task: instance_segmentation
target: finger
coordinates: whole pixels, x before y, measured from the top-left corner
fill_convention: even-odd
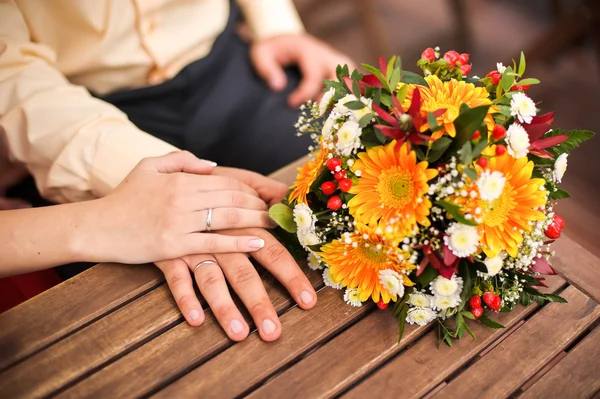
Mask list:
[[[205,174],[209,174],[213,171],[217,164],[211,161],[199,159],[191,153],[187,151],[178,151],[159,157],[147,158],[141,161],[143,168],[155,170],[161,173],[174,173],[181,172],[204,175]]]
[[[263,200],[255,196],[242,191],[230,190],[224,190],[226,191],[209,192],[203,192],[194,196],[193,200],[193,209],[199,211],[203,209],[230,208],[246,209],[263,211],[267,210],[267,205]]]
[[[239,253],[254,252],[264,247],[265,243],[262,238],[254,236],[234,236],[217,234],[193,232],[184,236],[182,243],[182,252],[181,256],[188,254],[213,253]]]
[[[238,228],[250,228],[254,227],[265,228],[271,228],[275,226],[267,211],[263,211],[234,208],[215,208],[209,215],[209,210],[203,210],[192,213],[187,222],[188,228],[195,232],[210,231],[215,231]]]
[[[162,271],[168,284],[170,290],[176,302],[178,307],[188,323],[192,326],[198,326],[202,324],[205,318],[201,305],[194,291],[193,284],[187,264],[181,259],[169,260],[155,263]]]
[[[215,170],[214,174],[224,176],[230,176],[234,177],[257,191],[261,199],[271,205],[279,202],[287,195],[288,189],[287,185],[273,179],[254,172],[234,168],[220,167]]]
[[[258,192],[248,185],[231,176],[218,176],[216,175],[200,176],[188,174],[184,177],[189,180],[189,186],[197,191],[202,192],[227,191],[240,191],[259,197]]]
[[[215,258],[209,255],[199,255],[188,258],[193,261],[188,264],[195,269],[194,275],[201,293],[211,309],[214,315],[223,329],[230,338],[235,341],[241,341],[249,334],[249,327],[240,312],[235,305],[228,289],[224,275]],[[195,268],[201,261],[211,260],[216,263],[205,264]]]
[[[253,46],[251,50],[251,58],[257,74],[267,83],[272,90],[277,91],[282,91],[286,86],[287,82],[287,78],[281,65],[278,61],[275,52],[271,50],[271,48],[263,46]]]
[[[250,313],[262,339],[266,341],[272,341],[277,339],[281,334],[281,325],[276,312],[270,300],[258,273],[249,260],[242,254],[224,254],[215,256],[221,266],[227,280],[238,295]]]
[[[252,234],[262,238],[265,242],[265,246],[258,251],[252,253],[251,256],[255,259],[277,278],[286,288],[301,308],[308,309],[314,307],[317,301],[316,293],[308,279],[290,254],[281,243],[280,243],[270,234],[266,231],[261,229],[246,229],[242,230],[235,230],[225,231],[224,233],[233,235],[242,234]]]
[[[303,76],[302,80],[297,88],[292,92],[288,98],[289,106],[296,107],[308,100],[316,97],[322,89],[322,80],[325,76],[319,64],[310,63],[307,57],[300,58],[299,67]]]

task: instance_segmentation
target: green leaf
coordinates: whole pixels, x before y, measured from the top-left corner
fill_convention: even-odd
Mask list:
[[[350,75],[348,66],[347,64],[342,66],[340,65],[338,65],[336,69],[336,75],[338,79],[339,82],[343,82],[343,78]]]
[[[467,311],[462,311],[461,314],[465,317],[472,320],[475,320],[475,318],[471,312]]]
[[[352,83],[352,91],[356,98],[360,98],[361,97],[361,93],[360,88],[358,84],[357,80],[353,80]],[[345,104],[346,106],[348,105],[346,104]]]
[[[441,200],[435,202],[435,204],[442,207],[459,223],[471,226],[477,226],[477,222],[476,224],[473,220],[467,220],[461,212],[460,214],[460,207],[446,201]]]
[[[389,90],[389,84],[387,80],[378,69],[374,67],[367,64],[362,64],[362,67],[366,70],[372,74],[376,76],[383,86]]]
[[[505,71],[502,75],[502,79],[501,80],[500,85],[505,92],[509,90],[512,86],[514,83],[514,78],[513,71],[512,67],[507,67]]]
[[[566,134],[570,137],[562,143],[556,146],[552,147],[546,150],[552,153],[556,156],[564,153],[569,152],[579,147],[580,144],[592,138],[596,134],[592,132],[585,130],[577,130],[563,131],[559,129],[555,129],[547,133],[543,138],[557,136],[562,134]]]
[[[485,138],[481,138],[480,140],[474,148],[472,152],[473,159],[474,158],[478,158],[484,149],[487,147],[488,143],[487,139]]]
[[[379,106],[380,104],[381,90],[382,89],[378,88],[374,91],[373,100],[373,104]]]
[[[568,192],[562,189],[556,188],[558,189],[549,191],[549,195],[550,199],[563,199],[570,198],[571,196]]]
[[[421,275],[417,277],[415,277],[416,282],[420,284],[422,289],[428,286],[430,282],[434,280],[439,274],[439,272],[431,266],[427,265]]]
[[[463,170],[464,173],[471,179],[475,181],[478,179],[477,173],[473,168],[469,167],[465,167]]]
[[[425,154],[421,148],[416,146],[412,148],[415,152],[419,161],[421,161],[425,160]]]
[[[408,86],[409,85],[402,85],[396,94],[396,97],[401,104],[405,99],[407,94]]]
[[[446,137],[442,137],[436,141],[432,144],[431,149],[429,153],[428,162],[432,163],[440,159],[444,153],[449,147],[453,140],[447,137]]]
[[[484,314],[483,314],[478,318],[479,322],[488,327],[496,329],[500,329],[505,328],[505,326],[490,319]]]
[[[562,297],[559,296],[554,294],[544,294],[544,298],[551,302],[562,303],[568,303],[568,301]]]
[[[471,142],[470,141],[466,141],[461,149],[460,160],[461,158],[461,163],[466,166],[470,166],[473,161],[472,152]]]
[[[281,227],[286,231],[290,233],[295,233],[297,230],[297,226],[294,220],[293,215],[293,210],[289,206],[279,203],[272,206],[269,210],[269,216]]]
[[[400,81],[404,83],[411,84],[421,85],[422,86],[429,87],[425,79],[421,76],[415,73],[408,71],[402,71],[402,73]]]
[[[469,268],[469,264],[463,259],[459,264],[459,274],[463,280],[463,288],[461,294],[461,303],[458,311],[462,311],[468,302],[471,295],[473,284]]]
[[[366,107],[366,104],[361,101],[351,101],[344,103],[344,106],[352,110],[360,110]]]
[[[407,304],[405,303],[404,303],[400,312],[398,316],[399,324],[399,334],[398,343],[400,343],[403,337],[405,331],[406,323],[406,319],[409,308]]]
[[[523,79],[518,82],[518,85],[533,85],[541,83],[539,79],[531,78],[525,78],[527,79]]]
[[[369,125],[373,117],[373,115],[369,113],[361,118],[358,123],[360,128],[364,128]]]
[[[376,128],[374,128],[374,132],[377,139],[380,143],[381,144],[385,144],[388,138],[382,133],[380,129]]]
[[[400,80],[401,74],[401,73],[400,69],[396,68],[392,71],[390,79],[390,87],[392,90],[393,92],[397,86]]]
[[[434,132],[442,129],[444,127],[438,125],[437,118],[434,113],[430,112],[429,112],[427,116],[427,121],[429,125],[431,131]]]
[[[386,76],[388,79],[389,80],[391,76],[394,69],[394,65],[397,57],[396,56],[392,56],[389,60],[387,66],[386,72]]]
[[[450,147],[454,150],[457,150],[462,147],[464,143],[472,139],[473,133],[481,127],[488,112],[490,106],[482,106],[473,108],[469,108],[464,103],[465,107],[461,107],[461,114],[455,119],[454,124],[456,131],[456,135],[452,146]]]
[[[473,340],[477,341],[477,339],[476,337],[472,331],[469,327],[465,321],[464,326],[465,330],[467,331],[472,338]],[[472,314],[471,315],[472,317]]]
[[[381,98],[380,99],[382,104],[388,107],[391,107],[393,103],[392,104],[392,99],[390,95],[386,93],[382,92],[381,94]]]
[[[526,61],[525,56],[523,51],[521,51],[519,64],[518,71],[519,76],[523,76],[524,73],[526,69]]]

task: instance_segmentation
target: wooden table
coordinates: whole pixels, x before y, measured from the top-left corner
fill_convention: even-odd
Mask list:
[[[496,318],[508,328],[504,330],[484,329],[477,323],[471,324],[478,341],[465,338],[450,348],[436,345],[435,331],[428,327],[408,327],[403,342],[397,344],[397,325],[392,315],[373,306],[354,308],[345,305],[340,291],[324,288],[319,275],[307,269],[306,273],[318,291],[319,301],[315,309],[306,312],[297,307],[282,287],[271,278],[265,277],[265,284],[283,323],[283,336],[274,343],[263,343],[254,331],[245,341],[235,344],[229,340],[209,312],[202,328],[192,328],[185,323],[175,305],[159,271],[151,266],[98,265],[0,316],[0,398],[58,397],[63,398],[119,398],[138,397],[181,398],[185,397],[220,398],[247,396],[254,398],[376,397],[497,398],[518,396],[528,398],[583,398],[597,396],[600,389],[600,260],[566,237],[556,243],[557,254],[554,263],[562,275],[551,278],[549,291],[561,293],[570,303],[520,308]],[[292,165],[273,175],[289,184],[296,173]]]

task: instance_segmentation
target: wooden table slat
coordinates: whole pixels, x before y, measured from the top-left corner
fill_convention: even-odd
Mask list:
[[[150,265],[138,266],[126,266],[114,264],[100,264],[0,315],[0,371],[19,361],[67,335],[160,284],[162,280],[162,275],[159,270]]]
[[[568,300],[568,304],[550,303],[530,319],[518,330],[506,339],[491,352],[462,373],[437,394],[435,398],[475,397],[479,399],[508,397],[582,333],[596,320],[600,317],[600,306],[573,286],[569,286],[561,295]]]
[[[587,398],[593,396],[596,392],[600,391],[600,327],[598,327],[586,337],[557,364],[546,374],[520,396],[521,399],[544,398]]]
[[[326,341],[334,334],[343,329],[373,308],[372,306],[350,307],[341,300],[341,292],[326,287],[319,294],[319,303],[317,307],[307,312],[297,307],[292,309],[281,317],[284,334],[276,341],[269,343],[262,341],[256,332],[242,342],[238,343],[200,366],[155,395],[158,398],[199,398],[221,398],[241,395],[301,355],[320,343]]]
[[[199,327],[192,327],[185,323],[181,323],[143,346],[121,358],[60,394],[59,398],[76,398],[137,397],[146,395],[172,379],[182,374],[192,365],[202,362],[231,345],[232,341],[227,337],[211,312],[206,311],[204,324]],[[276,310],[280,312],[292,306],[293,302],[289,294],[270,274],[262,280]],[[322,286],[321,274],[305,268],[306,273],[314,287],[318,288]],[[250,320],[245,313],[246,320]],[[171,311],[177,311],[174,307]]]
[[[507,330],[493,330],[478,323],[468,322],[477,338],[475,342],[468,336],[453,343],[452,348],[442,345],[437,349],[437,331],[432,331],[405,352],[395,358],[379,369],[371,376],[345,395],[350,398],[357,398],[371,396],[386,396],[386,393],[394,391],[394,397],[401,398],[414,398],[421,397],[440,384],[450,375],[472,359],[480,352],[508,332]],[[532,305],[527,307],[518,307],[510,313],[499,313],[491,318],[505,325],[508,330],[517,323],[535,310],[536,306]],[[564,280],[557,275],[548,280],[548,291],[554,292],[564,285]],[[411,381],[403,386],[401,390],[397,390],[397,381]],[[322,361],[320,357],[312,362]],[[328,389],[324,384],[323,389]],[[383,333],[378,331],[378,335]],[[316,384],[316,380],[311,383]]]

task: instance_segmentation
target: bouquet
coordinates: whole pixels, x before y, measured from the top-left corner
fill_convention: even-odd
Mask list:
[[[569,152],[594,135],[588,131],[551,129],[555,112],[541,114],[527,90],[540,80],[524,77],[526,62],[524,55],[510,67],[500,64],[483,78],[470,77],[469,55],[450,51],[441,57],[438,49],[427,48],[418,63],[424,75],[402,70],[400,59],[395,56],[387,62],[380,57],[378,67],[363,64],[366,75],[339,65],[336,81],[325,81],[326,91],[320,101],[304,104],[296,127],[298,134],[312,136],[311,160],[302,167],[286,199],[269,210],[271,215],[294,245],[307,251],[309,267],[322,270],[325,285],[345,291],[343,296],[348,305],[359,306],[372,301],[382,310],[389,306],[400,323],[400,339],[407,323],[421,325],[437,322],[440,340],[449,344],[470,331],[466,318],[493,328],[503,328],[490,317],[495,312],[512,310],[516,305],[547,301],[564,302],[562,297],[538,291],[545,285],[543,275],[555,274],[549,262],[552,256],[550,244],[560,237],[565,221],[552,210],[556,200],[569,197],[559,186],[564,177]]]

